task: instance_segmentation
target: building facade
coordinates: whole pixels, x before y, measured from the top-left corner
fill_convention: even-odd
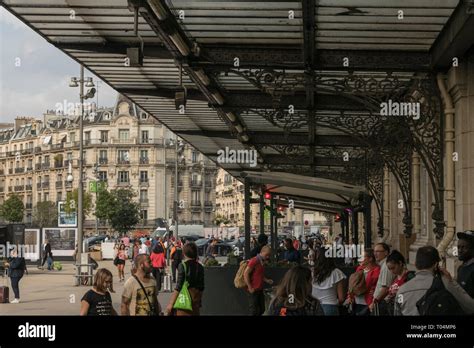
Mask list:
[[[108,189],[130,187],[136,192],[141,211],[141,221],[137,228],[151,229],[156,226],[156,219],[161,218],[166,220],[173,217],[175,159],[179,156],[178,179],[178,220],[180,224],[199,224],[210,226],[213,220],[216,165],[178,138],[159,122],[124,97],[119,95],[115,107],[96,110],[83,118],[84,133],[83,144],[84,189],[89,191],[90,183],[96,181],[106,182]],[[69,117],[47,112],[42,121],[31,118],[17,118],[14,125],[4,125],[0,132],[0,205],[12,192],[22,198],[25,206],[25,223],[32,225],[34,208],[38,202],[45,201],[59,202],[65,200],[67,193],[78,187],[79,169],[79,117]],[[96,220],[92,212],[83,223],[86,232],[93,233],[96,228]],[[175,141],[179,142],[179,154],[176,151]],[[72,183],[66,179],[70,173],[73,178]],[[106,225],[100,224],[99,230],[107,229]],[[95,205],[95,194],[92,199]]]

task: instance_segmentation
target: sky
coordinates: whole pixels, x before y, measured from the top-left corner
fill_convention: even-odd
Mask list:
[[[54,110],[57,103],[64,104],[64,99],[69,103],[79,103],[79,88],[69,88],[70,77],[79,77],[80,65],[48,42],[2,7],[0,7],[0,122],[12,122],[17,116],[28,116],[40,118],[46,110]],[[114,105],[117,93],[103,81],[99,86],[99,106],[109,107]],[[85,76],[91,76],[95,80],[100,80],[86,69]]]

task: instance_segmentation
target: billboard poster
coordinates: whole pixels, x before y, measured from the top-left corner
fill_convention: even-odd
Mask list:
[[[76,227],[77,225],[77,213],[73,212],[69,214],[67,214],[64,208],[66,203],[66,202],[62,201],[58,203],[58,227]]]

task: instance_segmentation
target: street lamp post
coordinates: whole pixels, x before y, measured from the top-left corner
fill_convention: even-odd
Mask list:
[[[78,186],[77,221],[78,233],[77,231],[78,248],[76,260],[81,260],[81,255],[83,252],[83,129],[84,107],[84,100],[94,97],[96,90],[92,88],[84,95],[84,83],[86,83],[86,87],[94,87],[91,76],[84,80],[84,66],[81,65],[79,81],[76,77],[71,78],[70,87],[78,87],[79,85],[80,91],[81,114],[79,122],[79,179]]]
[[[178,203],[179,205],[178,198],[178,138],[176,134],[175,137],[175,152],[176,156],[175,165],[175,185],[174,189],[175,203],[175,231],[176,235],[175,237],[177,241],[178,239]]]

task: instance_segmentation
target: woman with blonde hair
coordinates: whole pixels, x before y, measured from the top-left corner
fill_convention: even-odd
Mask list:
[[[268,310],[265,314],[273,316],[314,316],[325,315],[319,301],[311,296],[312,290],[312,275],[310,270],[302,266],[295,266],[286,273],[276,291],[274,299],[271,302]]]
[[[114,293],[113,286],[113,276],[111,272],[104,268],[100,268],[97,272],[94,278],[93,288],[86,293],[81,300],[80,316],[106,316],[117,315],[117,313],[113,307],[110,292]]]

